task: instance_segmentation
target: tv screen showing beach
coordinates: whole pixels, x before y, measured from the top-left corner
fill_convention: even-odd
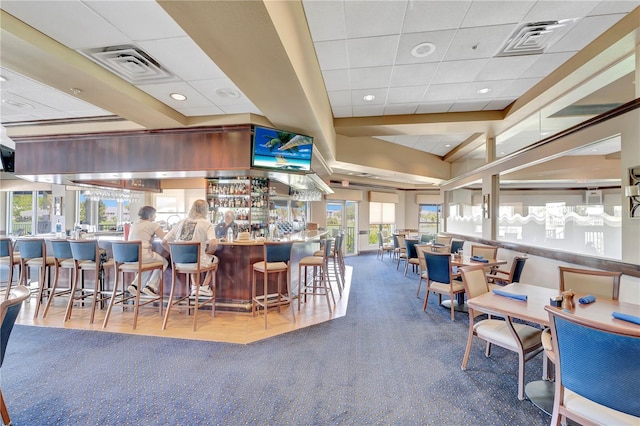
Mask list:
[[[313,137],[283,131],[255,126],[254,131],[253,145],[252,166],[257,167],[282,170],[301,171],[311,171],[311,162],[313,147]]]

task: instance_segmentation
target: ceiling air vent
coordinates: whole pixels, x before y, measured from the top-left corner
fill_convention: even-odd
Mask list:
[[[545,21],[530,23],[526,23],[518,27],[507,41],[502,49],[496,56],[512,56],[538,54],[543,53],[545,49],[552,45],[556,41],[578,20],[576,19],[567,19],[558,21]]]
[[[89,49],[82,52],[93,60],[132,84],[149,84],[173,81],[177,80],[175,76],[149,55],[138,47],[133,45],[122,45],[93,49]]]

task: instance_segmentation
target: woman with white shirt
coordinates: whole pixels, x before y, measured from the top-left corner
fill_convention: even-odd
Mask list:
[[[156,210],[153,206],[144,206],[139,210],[138,215],[140,219],[131,225],[129,236],[129,241],[138,240],[142,242],[142,263],[159,262],[163,262],[163,271],[157,270],[142,272],[141,282],[143,286],[142,292],[150,296],[158,296],[158,286],[161,275],[168,265],[168,260],[152,250],[152,243],[155,237],[162,238],[166,235],[163,229],[155,222]],[[137,274],[134,280],[127,289],[132,295],[136,295],[138,290],[137,286],[138,280]]]

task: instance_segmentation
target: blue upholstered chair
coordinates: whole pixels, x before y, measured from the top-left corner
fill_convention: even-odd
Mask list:
[[[464,241],[462,240],[452,240],[451,243],[451,248],[450,252],[452,253],[456,253],[459,251],[457,250],[462,250],[464,245]]]
[[[442,294],[448,295],[451,301],[451,320],[454,321],[454,310],[455,306],[454,299],[454,295],[465,291],[463,283],[453,279],[454,275],[452,272],[451,257],[450,253],[423,252],[425,257],[426,265],[427,283],[427,287],[422,310],[426,311],[429,295],[432,291],[438,294],[438,304],[442,303]]]
[[[216,286],[216,273],[218,266],[218,260],[215,256],[213,262],[207,266],[202,265],[200,256],[201,252],[201,242],[185,241],[169,243],[171,257],[172,279],[172,284],[169,299],[162,326],[162,330],[166,329],[170,312],[173,306],[182,302],[186,302],[187,306],[187,312],[193,308],[193,331],[196,331],[198,311],[207,304],[211,304],[211,317],[215,318]],[[202,273],[211,274],[210,286],[213,294],[210,296],[200,296],[200,281]],[[186,288],[182,296],[176,296],[176,288],[179,283],[178,274],[185,274],[185,279],[183,282]],[[192,297],[189,288],[190,281],[191,279],[196,293]]]
[[[265,242],[263,249],[263,261],[257,262],[253,264],[252,278],[252,315],[255,316],[256,308],[259,306],[263,308],[265,330],[267,327],[267,312],[269,307],[276,307],[279,313],[281,305],[290,305],[289,309],[291,310],[293,322],[295,322],[295,313],[292,304],[292,294],[290,286],[291,279],[290,275],[291,271],[289,266],[293,242]],[[269,274],[277,274],[277,288],[276,293],[268,293],[268,278]],[[262,275],[263,288],[260,295],[257,291],[257,277],[258,273]],[[283,291],[280,278],[283,273],[286,274],[286,291]],[[328,239],[325,244],[331,245]]]
[[[70,294],[72,288],[74,268],[74,262],[69,240],[64,239],[50,240],[53,253],[54,261],[54,267],[55,273],[53,282],[43,314],[43,318],[46,317],[52,302],[56,296],[66,296]],[[59,288],[60,275],[61,269],[69,269],[68,284],[66,287]]]
[[[417,253],[416,249],[416,245],[420,241],[416,239],[405,239],[406,254],[406,258],[404,272],[404,276],[406,276],[409,264],[411,264],[415,273],[416,267],[420,264]]]
[[[11,292],[9,298],[0,304],[0,368],[2,367],[9,338],[23,302],[30,296],[30,290],[25,286],[16,286]],[[10,426],[11,420],[5,402],[1,387],[0,388],[0,411],[3,423]]]
[[[47,255],[45,239],[40,238],[27,238],[19,240],[18,247],[20,255],[21,275],[20,285],[28,286],[27,276],[30,275],[30,268],[37,268],[39,273],[36,306],[34,310],[34,319],[38,317],[39,310],[45,293],[48,289],[48,284],[50,280],[51,267],[55,264],[54,258]],[[47,288],[44,287],[47,282]]]
[[[140,306],[157,303],[159,306],[160,317],[163,313],[163,282],[164,284],[163,274],[160,275],[160,279],[158,291],[158,296],[141,299],[142,291],[137,291],[135,295],[132,295],[126,291],[128,284],[125,280],[127,274],[137,274],[138,279],[137,288],[142,289],[143,287],[141,282],[142,272],[151,271],[155,269],[164,270],[164,262],[153,262],[143,263],[142,258],[142,246],[141,241],[121,241],[112,243],[113,257],[115,268],[115,276],[114,287],[103,324],[103,328],[106,328],[113,307],[118,304],[124,307],[129,306],[132,302],[134,307],[133,330],[137,325],[138,315]],[[118,284],[121,284],[122,288],[118,292]]]
[[[615,329],[609,324],[600,323],[584,318],[576,319],[572,313],[548,306],[545,308],[549,314],[554,351],[556,355],[556,378],[553,411],[551,425],[560,425],[561,418],[568,418],[584,425],[600,424],[615,425],[640,425],[640,398],[638,398],[638,385],[640,381],[640,371],[637,360],[640,349],[640,326],[625,333]]]
[[[487,275],[488,281],[496,284],[503,285],[520,282],[519,281],[526,262],[528,258],[526,255],[522,255],[514,257],[510,270],[506,271],[498,268],[491,268],[490,272]]]

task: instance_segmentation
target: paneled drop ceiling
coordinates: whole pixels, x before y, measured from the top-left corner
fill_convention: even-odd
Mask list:
[[[1,0],[0,119],[9,137],[64,132],[151,129],[255,122],[315,136],[317,144],[313,168],[327,180],[348,180],[402,188],[429,188],[450,177],[450,163],[464,155],[484,158],[483,142],[488,137],[498,138],[498,156],[507,155],[554,132],[598,114],[602,109],[634,99],[633,37],[615,25],[629,14],[639,15],[640,1],[435,1],[428,0],[346,1],[61,1]],[[584,90],[578,98],[566,95],[585,78],[584,68],[591,60],[603,73],[618,64],[608,81]],[[616,48],[606,50],[593,40],[604,36]],[[386,146],[378,157],[366,146]],[[530,120],[539,110],[545,110],[544,120]],[[186,100],[172,99],[171,94],[182,94]],[[3,132],[2,144],[11,144]],[[361,155],[347,154],[353,148]]]

